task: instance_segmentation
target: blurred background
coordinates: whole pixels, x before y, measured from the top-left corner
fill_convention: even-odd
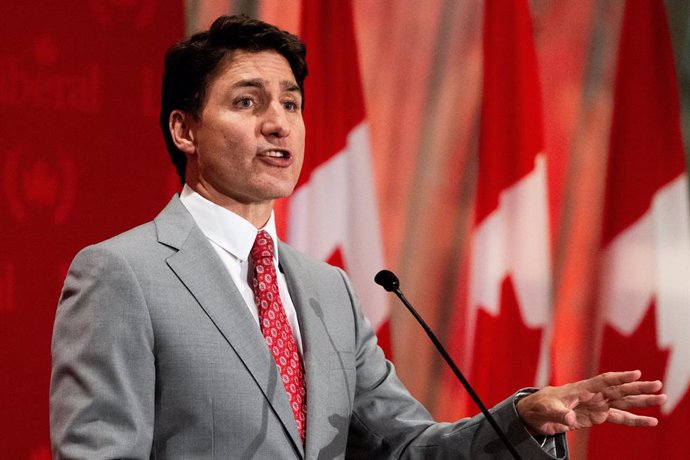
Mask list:
[[[51,331],[56,304],[69,263],[79,249],[151,219],[180,188],[157,125],[163,53],[175,40],[208,27],[218,15],[240,13],[265,20],[305,38],[311,75],[306,87],[307,161],[294,198],[276,205],[282,238],[299,248],[344,267],[353,277],[365,310],[407,388],[441,420],[476,414],[413,318],[370,280],[384,266],[398,273],[403,289],[491,405],[522,386],[566,383],[605,370],[642,369],[646,379],[665,379],[670,402],[655,413],[662,425],[652,430],[600,428],[570,436],[572,458],[679,458],[677,443],[690,427],[690,242],[687,172],[690,144],[690,3],[682,0],[433,0],[422,2],[407,0],[245,0],[165,2],[158,0],[38,0],[31,2],[5,1],[0,8],[0,239],[0,450],[3,459],[50,459],[48,424]]]

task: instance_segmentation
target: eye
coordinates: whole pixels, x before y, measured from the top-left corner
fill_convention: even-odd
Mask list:
[[[235,100],[234,105],[239,108],[252,108],[255,104],[254,100],[250,97],[242,97]]]
[[[291,100],[283,102],[283,105],[285,109],[291,112],[294,112],[299,111],[300,108],[297,102]]]

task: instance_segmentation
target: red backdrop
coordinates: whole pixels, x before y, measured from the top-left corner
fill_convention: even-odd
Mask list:
[[[178,187],[157,123],[164,49],[184,35],[183,1],[167,2],[160,0],[76,0],[61,2],[42,1],[4,2],[0,22],[0,239],[3,248],[0,254],[0,447],[3,459],[49,459],[48,420],[48,394],[50,370],[50,341],[55,308],[69,262],[80,248],[152,218]]]

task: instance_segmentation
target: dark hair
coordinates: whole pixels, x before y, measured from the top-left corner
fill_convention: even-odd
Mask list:
[[[198,119],[203,108],[207,87],[219,69],[219,65],[227,55],[236,50],[255,52],[274,50],[287,59],[302,94],[304,95],[304,80],[307,75],[306,57],[306,48],[299,38],[270,24],[244,16],[222,16],[214,21],[209,30],[197,33],[170,47],[166,53],[162,89],[160,124],[169,154],[180,178],[181,183],[185,183],[186,156],[174,144],[169,128],[169,118],[172,110],[183,110]]]

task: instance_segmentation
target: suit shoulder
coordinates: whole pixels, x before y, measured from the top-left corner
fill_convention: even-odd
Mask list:
[[[133,228],[100,242],[89,246],[84,249],[95,249],[116,252],[120,254],[124,254],[141,251],[143,247],[149,246],[157,242],[156,232],[154,223],[151,221]]]
[[[163,251],[167,254],[169,250],[157,242],[156,230],[153,222],[147,222],[103,241],[82,248],[75,256],[72,262],[72,266],[109,266],[113,263],[124,263],[133,267],[141,265],[154,258],[158,252]]]
[[[91,245],[81,250],[80,254],[86,252],[96,252],[115,253],[129,259],[135,259],[144,256],[151,256],[151,251],[162,250],[163,246],[171,242],[180,244],[186,238],[194,223],[177,196],[174,196],[168,205],[152,220],[118,234],[108,239]],[[160,235],[164,235],[167,237],[162,239]]]

